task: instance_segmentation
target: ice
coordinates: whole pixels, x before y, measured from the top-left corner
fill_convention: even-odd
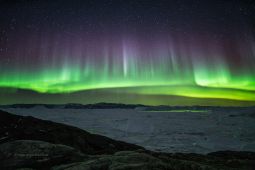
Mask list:
[[[42,119],[49,120],[75,126],[93,133],[100,134],[111,138],[128,142],[140,145],[148,149],[165,152],[184,152],[205,153],[222,150],[230,150],[255,151],[255,121],[254,110],[249,109],[243,110],[229,110],[225,109],[219,110],[199,112],[191,112],[187,111],[179,112],[163,112],[157,111],[149,112],[139,109],[79,109],[47,108],[43,106],[37,106],[32,108],[15,108],[1,109],[12,113],[27,116],[31,116]]]

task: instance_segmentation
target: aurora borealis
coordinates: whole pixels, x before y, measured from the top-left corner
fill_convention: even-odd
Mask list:
[[[46,2],[41,1],[31,2],[19,1],[15,3],[4,2],[1,7],[0,46],[0,87],[5,94],[7,89],[12,93],[17,93],[13,89],[30,90],[42,95],[55,95],[76,93],[87,91],[105,90],[110,92],[113,98],[120,95],[176,96],[205,99],[222,99],[255,102],[255,58],[254,13],[255,7],[252,1],[243,2],[199,1],[194,2],[178,1],[174,2],[161,0],[152,2],[138,1],[130,1],[123,3],[116,1],[77,1],[73,4],[68,1],[60,1]],[[108,102],[95,94],[96,102]],[[164,103],[158,96],[156,104]],[[147,103],[140,100],[130,103]],[[29,100],[28,96],[25,101],[31,103],[34,99]],[[64,102],[73,102],[72,97]],[[76,97],[75,102],[79,101]]]

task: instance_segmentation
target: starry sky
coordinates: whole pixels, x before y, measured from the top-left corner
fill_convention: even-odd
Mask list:
[[[255,2],[251,0],[125,0],[55,0],[51,1],[35,0],[0,0],[0,104],[21,103],[86,103],[109,102],[157,105],[163,104],[178,105],[255,105]]]

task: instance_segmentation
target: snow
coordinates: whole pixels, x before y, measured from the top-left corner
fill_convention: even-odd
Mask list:
[[[54,108],[50,109],[42,106],[37,106],[29,109],[21,108],[16,108],[2,109],[9,112],[20,115],[37,117],[38,118],[66,124],[78,127],[92,133],[100,134],[117,140],[120,140],[139,145],[151,150],[166,152],[184,152],[205,153],[222,150],[255,151],[255,108],[243,110],[237,109],[236,111],[223,109],[217,111],[191,112],[187,111],[169,112],[165,111],[163,112],[157,111],[149,112],[138,109],[72,109]]]

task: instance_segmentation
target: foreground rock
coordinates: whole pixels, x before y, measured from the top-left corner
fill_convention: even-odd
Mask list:
[[[64,145],[58,144],[58,145],[45,142],[41,141],[23,140],[18,140],[16,141],[8,142],[0,145],[0,151],[1,165],[5,168],[18,168],[22,167],[45,168],[43,169],[49,168],[54,165],[62,164],[71,163],[75,161],[81,161],[85,159],[85,155],[71,147]]]
[[[93,170],[168,170],[233,170],[252,170],[255,166],[255,153],[251,152],[244,152],[224,151],[211,153],[207,155],[174,153],[176,154],[152,152],[146,150],[141,147],[123,142],[113,140],[106,137],[91,134],[87,132],[77,128],[57,123],[37,119],[30,117],[25,117],[13,115],[5,112],[0,111],[0,169],[25,169],[23,168],[33,169],[78,170],[76,169]]]
[[[6,112],[0,111],[0,143],[16,140],[39,140],[55,144],[63,144],[74,148],[88,154],[109,154],[114,153],[118,151],[125,150],[133,150],[142,149],[142,147],[136,145],[130,144],[124,142],[113,140],[109,138],[103,136],[92,134],[78,128],[54,122],[37,119],[30,116],[26,117],[15,115],[10,114]]]
[[[220,164],[216,160],[213,165],[208,164],[208,165],[203,162],[198,162],[186,160],[178,160],[169,158],[165,160],[162,160],[158,158],[152,157],[151,155],[130,151],[128,154],[127,152],[121,153],[117,153],[111,156],[103,156],[98,159],[96,159],[89,161],[75,163],[67,165],[53,167],[52,169],[59,170],[75,170],[79,169],[90,170],[98,169],[109,170],[238,170],[249,170],[247,169],[253,170],[252,165],[248,166],[241,166],[233,164],[229,166],[225,166]]]

